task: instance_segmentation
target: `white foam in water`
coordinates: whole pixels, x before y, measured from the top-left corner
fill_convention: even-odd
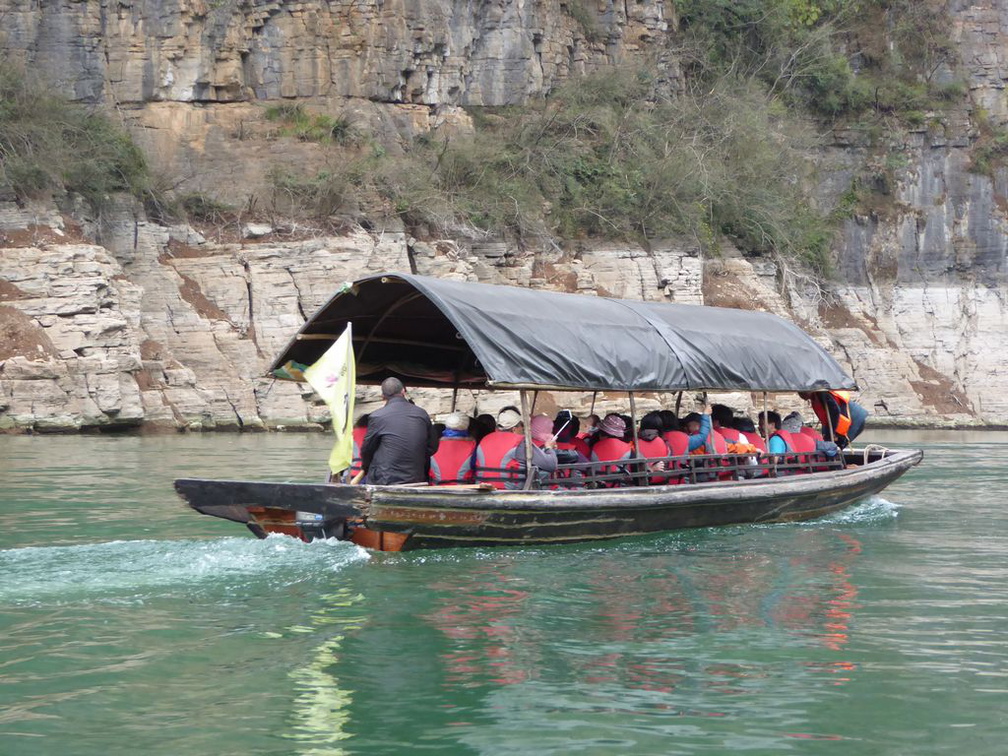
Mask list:
[[[189,591],[192,587],[222,582],[244,584],[267,578],[275,582],[289,585],[321,574],[337,572],[348,565],[368,558],[366,551],[351,544],[332,540],[304,543],[286,536],[271,536],[263,540],[233,537],[208,540],[153,540],[119,541],[73,546],[20,548],[0,551],[0,570],[5,575],[0,584],[0,602],[58,602],[97,598],[134,597],[164,593],[164,588],[179,587]]]
[[[812,525],[826,523],[851,524],[867,524],[893,520],[897,518],[899,513],[900,506],[880,496],[876,495],[863,500],[855,506],[834,513],[819,519],[808,521],[804,524]]]

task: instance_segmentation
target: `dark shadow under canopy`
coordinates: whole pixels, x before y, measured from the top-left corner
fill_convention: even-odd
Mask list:
[[[281,377],[288,362],[312,365],[352,321],[358,383],[376,383],[393,374],[410,386],[453,388],[538,388],[637,391],[703,390],[785,391],[857,388],[855,383],[820,345],[795,325],[769,313],[690,305],[632,301],[389,273],[366,278],[345,286],[309,319],[269,369]]]

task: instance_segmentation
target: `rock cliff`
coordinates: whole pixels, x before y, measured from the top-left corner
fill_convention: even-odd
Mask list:
[[[1008,175],[969,172],[978,108],[995,124],[1007,123],[1008,9],[999,4],[953,1],[948,8],[970,95],[944,122],[914,129],[888,150],[901,158],[879,168],[880,155],[855,134],[838,133],[820,157],[822,197],[838,196],[856,178],[886,173],[887,206],[847,219],[838,247],[838,280],[824,290],[769,259],[748,259],[731,250],[707,258],[685,240],[640,246],[573,242],[565,250],[521,248],[505,240],[414,238],[396,221],[379,220],[323,234],[267,227],[218,238],[188,226],[161,226],[125,200],[98,220],[0,200],[0,429],[51,430],[141,427],[243,429],[313,426],[328,416],[309,390],[261,376],[270,359],[340,282],[371,272],[391,270],[608,295],[767,309],[793,319],[816,336],[856,377],[877,421],[914,425],[1008,425],[1008,375],[999,369],[1006,356],[1005,274],[1008,267]],[[265,202],[264,177],[272,164],[307,170],[321,159],[316,146],[278,135],[262,117],[263,103],[295,98],[328,113],[348,113],[387,147],[431,130],[467,128],[466,107],[525,103],[575,75],[609,65],[668,56],[664,41],[676,28],[674,3],[654,0],[623,4],[604,0],[459,2],[449,0],[324,2],[90,0],[47,3],[0,0],[0,44],[8,55],[29,62],[77,100],[115,105],[157,166],[179,184],[248,208]],[[466,396],[465,405],[491,409],[504,399]],[[427,396],[431,410],[444,411],[447,397]],[[674,84],[677,65],[668,59],[661,68]],[[749,407],[754,398],[742,396],[729,401]]]

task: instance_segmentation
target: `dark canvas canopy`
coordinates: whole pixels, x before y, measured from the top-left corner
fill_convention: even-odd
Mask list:
[[[857,388],[854,382],[822,347],[796,326],[772,314],[702,306],[632,301],[439,279],[398,273],[378,275],[345,286],[308,321],[270,368],[283,376],[285,365],[312,365],[352,321],[359,383],[376,383],[393,374],[409,385],[442,387],[551,388],[582,390],[658,391],[686,389],[780,391]]]

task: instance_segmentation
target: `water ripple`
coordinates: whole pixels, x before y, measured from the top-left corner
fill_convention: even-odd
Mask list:
[[[36,604],[82,600],[100,597],[106,600],[143,598],[166,588],[180,587],[188,591],[205,584],[238,583],[265,577],[280,585],[289,585],[319,573],[335,573],[351,563],[367,559],[366,551],[345,542],[319,541],[307,544],[285,536],[272,536],[264,540],[237,537],[203,540],[152,540],[118,541],[72,546],[32,547],[0,551],[0,567],[6,578],[0,586],[0,602]]]

